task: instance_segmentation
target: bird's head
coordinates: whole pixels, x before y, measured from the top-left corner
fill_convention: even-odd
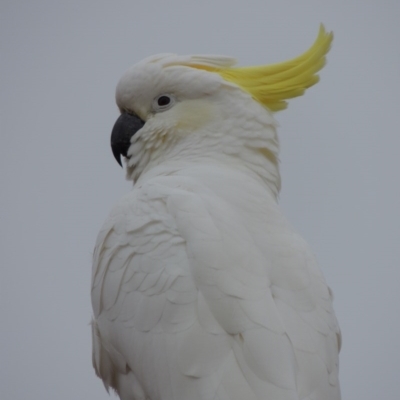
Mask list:
[[[231,154],[240,151],[236,148],[246,143],[246,134],[250,141],[259,143],[266,158],[277,160],[278,145],[272,116],[272,112],[287,108],[287,99],[302,95],[307,88],[315,84],[319,79],[316,73],[325,65],[325,55],[329,50],[332,39],[332,33],[327,33],[322,25],[318,36],[312,47],[299,57],[286,62],[265,66],[243,67],[235,67],[235,59],[222,56],[179,56],[172,54],[161,54],[147,58],[127,70],[118,83],[116,91],[116,101],[121,113],[114,126],[111,137],[111,146],[116,159],[121,165],[121,155],[127,158],[127,176],[135,181],[143,170],[153,161],[159,164],[165,157],[189,154],[191,148],[200,153],[217,151]],[[269,144],[262,144],[262,135]],[[209,146],[202,146],[206,141]]]

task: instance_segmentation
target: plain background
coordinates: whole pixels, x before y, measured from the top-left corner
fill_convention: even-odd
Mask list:
[[[91,366],[91,343],[89,323],[91,316],[90,291],[91,255],[97,233],[112,206],[131,186],[113,158],[109,146],[110,131],[118,114],[114,101],[114,88],[123,71],[142,58],[159,52],[224,54],[236,57],[242,66],[283,61],[301,54],[314,42],[321,21],[336,36],[319,84],[307,91],[305,96],[291,101],[288,109],[275,115],[280,124],[282,180],[281,204],[292,223],[311,245],[335,294],[335,308],[343,333],[340,373],[343,399],[394,400],[399,398],[400,321],[400,213],[399,162],[400,136],[398,127],[400,82],[400,2],[396,0],[302,0],[258,1],[198,0],[113,1],[57,0],[16,1],[2,0],[0,6],[0,84],[1,108],[0,177],[1,225],[0,333],[0,398],[4,400],[75,399],[100,400],[109,398]]]

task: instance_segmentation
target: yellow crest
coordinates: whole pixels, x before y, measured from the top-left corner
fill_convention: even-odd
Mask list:
[[[252,95],[253,98],[272,111],[277,111],[287,108],[287,99],[302,95],[306,89],[314,85],[319,81],[319,77],[316,73],[325,65],[326,61],[325,57],[330,48],[333,37],[333,33],[327,33],[323,25],[321,24],[317,39],[308,51],[294,59],[285,62],[263,66],[215,68],[197,66],[217,73],[227,81],[234,83]]]

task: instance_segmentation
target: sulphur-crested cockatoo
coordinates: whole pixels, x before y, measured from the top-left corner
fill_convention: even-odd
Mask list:
[[[278,161],[279,146],[273,112],[286,107],[286,99],[300,95],[318,80],[317,73],[323,66],[333,36],[321,27],[317,40],[306,53],[290,61],[269,66],[235,67],[233,59],[221,56],[182,56],[163,54],[150,57],[133,66],[123,75],[116,89],[116,100],[121,114],[113,129],[110,145],[119,163],[121,153],[126,159],[127,177],[134,182],[133,190],[116,205],[99,233],[94,255],[92,286],[93,320],[93,362],[97,375],[124,400],[338,400],[340,396],[338,377],[339,328],[332,308],[332,295],[307,244],[292,228],[280,211],[277,200],[280,184]]]

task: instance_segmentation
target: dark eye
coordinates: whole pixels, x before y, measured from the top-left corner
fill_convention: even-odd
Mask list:
[[[170,94],[160,94],[160,95],[154,98],[152,104],[153,111],[157,113],[166,111],[170,109],[175,104],[176,100],[174,96]]]
[[[167,106],[171,101],[170,97],[166,96],[167,95],[163,95],[159,97],[157,101],[158,106],[163,107],[163,106]]]

